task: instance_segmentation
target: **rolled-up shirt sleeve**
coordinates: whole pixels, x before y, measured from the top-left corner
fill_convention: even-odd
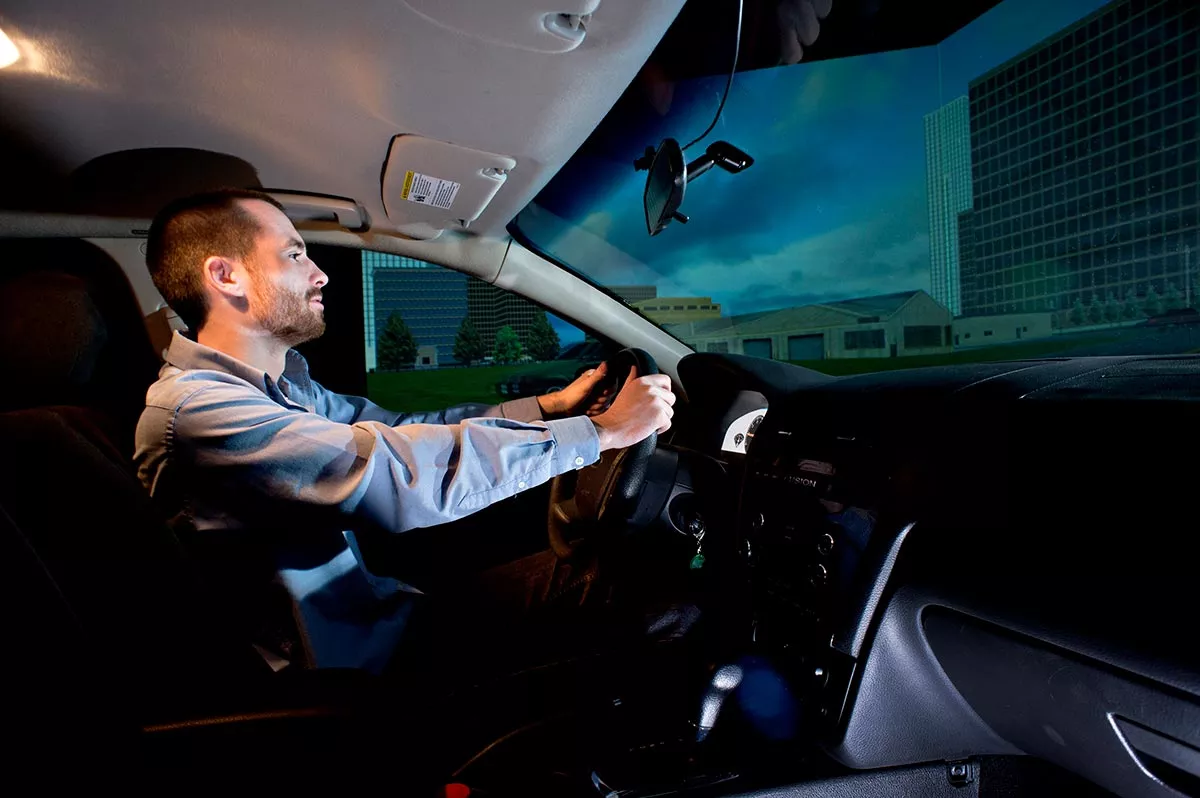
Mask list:
[[[332,420],[349,424],[366,421],[374,421],[393,426],[416,424],[456,424],[471,418],[503,418],[521,421],[537,421],[543,418],[540,406],[535,396],[512,400],[495,406],[482,403],[468,403],[437,411],[402,413],[385,409],[365,398],[340,394],[330,391],[313,380],[312,393],[317,412]]]
[[[299,517],[396,532],[448,522],[599,459],[599,440],[592,421],[585,417],[549,421],[523,420],[494,415],[435,423],[405,423],[401,417],[370,419],[378,405],[361,406],[354,423],[344,423],[313,413],[291,409],[232,384],[210,384],[187,395],[176,409],[171,438],[174,452],[192,464],[193,490],[226,501],[241,499],[272,519],[294,513]]]

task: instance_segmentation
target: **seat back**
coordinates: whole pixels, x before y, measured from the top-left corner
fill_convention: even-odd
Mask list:
[[[131,454],[134,430],[144,404],[146,390],[156,377],[160,360],[151,345],[139,306],[121,267],[97,246],[78,239],[12,239],[0,241],[0,379],[6,388],[0,392],[0,411],[47,406],[68,406],[88,409],[95,425],[122,455]]]
[[[220,690],[223,682],[266,670],[250,649],[231,640],[209,606],[212,593],[195,572],[189,558],[137,479],[130,458],[135,426],[157,366],[136,300],[121,270],[103,251],[81,240],[0,241],[0,375],[5,387],[0,393],[0,509],[36,558],[79,627],[82,649],[73,653],[74,667],[91,669],[102,663],[124,706],[142,720],[192,694]],[[20,606],[3,606],[0,614],[21,613]]]

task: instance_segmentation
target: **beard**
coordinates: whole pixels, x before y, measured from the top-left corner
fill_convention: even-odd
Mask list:
[[[320,289],[312,289],[301,294],[283,290],[262,280],[256,279],[257,308],[254,312],[255,319],[265,330],[290,347],[318,338],[324,333],[326,325],[323,316],[323,310],[317,310],[308,303],[321,294]]]

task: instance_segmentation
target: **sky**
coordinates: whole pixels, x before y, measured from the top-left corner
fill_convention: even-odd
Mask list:
[[[726,315],[930,287],[923,116],[968,91],[968,82],[1105,4],[1099,0],[1007,0],[937,46],[739,73],[719,123],[708,140],[687,152],[689,159],[701,154],[706,143],[724,138],[755,157],[755,164],[737,176],[714,169],[689,186],[681,211],[691,217],[689,225],[674,224],[654,239],[646,233],[642,201],[645,173],[635,173],[629,164],[630,142],[618,142],[603,156],[576,156],[536,201],[545,209],[523,220],[524,232],[555,255],[603,285],[653,283],[661,295],[712,296]],[[687,142],[705,129],[716,109],[726,78],[717,77],[675,85],[668,114],[649,125],[630,124],[652,144],[665,135]]]

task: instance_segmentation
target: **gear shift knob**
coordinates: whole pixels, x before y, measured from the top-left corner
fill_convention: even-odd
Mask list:
[[[702,699],[696,742],[701,742],[707,737],[716,723],[720,713],[729,694],[739,686],[743,678],[743,671],[741,667],[736,665],[726,665],[716,671]]]

